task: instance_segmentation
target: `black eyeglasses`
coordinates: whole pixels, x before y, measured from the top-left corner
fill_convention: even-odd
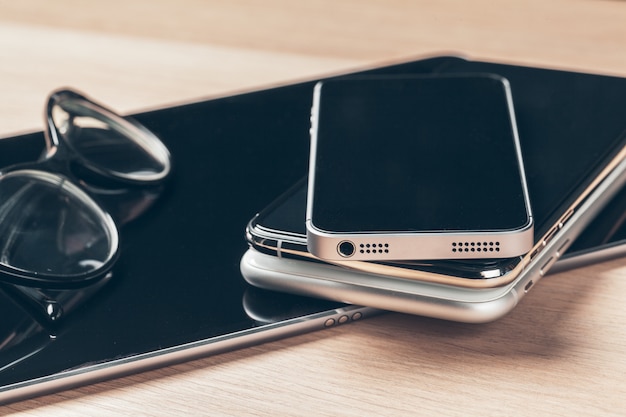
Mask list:
[[[114,263],[119,249],[119,234],[111,214],[103,209],[99,195],[106,195],[102,190],[160,184],[171,171],[171,157],[165,145],[150,131],[131,119],[123,118],[107,108],[72,90],[59,90],[50,95],[46,109],[46,149],[39,161],[0,169],[0,281],[29,287],[48,288],[73,288],[88,285],[104,276]]]

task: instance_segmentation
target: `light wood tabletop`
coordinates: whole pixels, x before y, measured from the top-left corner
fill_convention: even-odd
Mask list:
[[[369,0],[267,1],[153,0],[92,2],[26,0],[0,3],[0,133],[1,137],[42,129],[43,100],[52,89],[71,85],[123,112],[133,112],[359,69],[447,53],[459,54],[478,59],[626,76],[626,2],[615,0],[437,1]],[[547,277],[509,316],[488,325],[469,325],[391,313],[359,322],[15,403],[0,408],[0,413],[35,415],[435,415],[626,415],[626,260],[620,259]]]

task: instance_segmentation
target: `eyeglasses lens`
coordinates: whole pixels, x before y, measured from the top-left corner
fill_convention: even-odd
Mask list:
[[[0,263],[5,266],[32,274],[55,275],[68,278],[97,268],[113,256],[112,248],[118,242],[111,242],[117,237],[110,234],[110,218],[81,190],[58,175],[34,170],[18,170],[0,177]]]

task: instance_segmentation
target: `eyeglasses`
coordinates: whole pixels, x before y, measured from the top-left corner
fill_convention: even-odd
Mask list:
[[[105,276],[115,262],[119,249],[118,230],[111,214],[102,207],[107,195],[122,189],[160,184],[171,172],[171,157],[165,145],[150,131],[135,121],[121,116],[73,90],[58,90],[49,96],[46,111],[46,148],[39,161],[0,169],[0,281],[29,287],[62,289],[86,286]]]

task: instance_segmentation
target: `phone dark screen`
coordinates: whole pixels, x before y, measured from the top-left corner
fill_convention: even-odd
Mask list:
[[[315,179],[311,215],[313,225],[322,230],[334,232],[482,231],[513,230],[526,226],[529,221],[515,135],[512,104],[502,77],[486,75],[395,77],[346,78],[323,83],[319,88],[314,143],[315,155],[309,175]]]

